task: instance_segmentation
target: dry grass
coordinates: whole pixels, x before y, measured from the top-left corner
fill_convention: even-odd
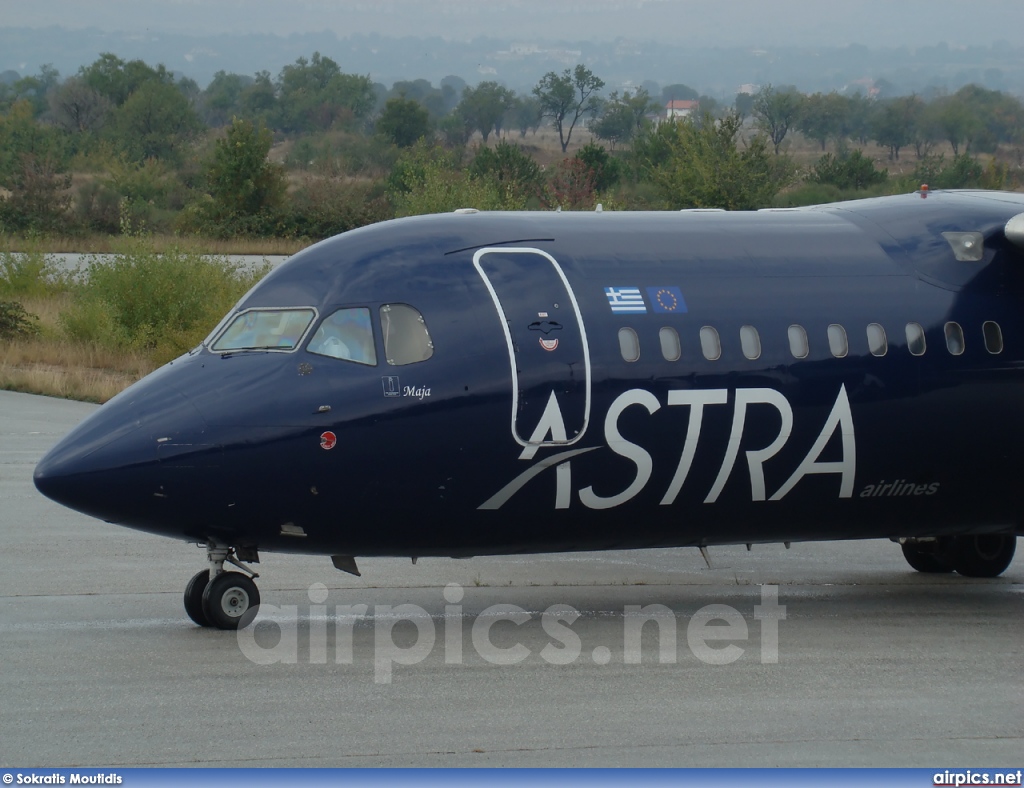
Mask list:
[[[152,370],[153,364],[143,356],[134,354],[120,354],[91,345],[79,345],[62,340],[41,338],[0,343],[0,388],[10,390],[101,403],[105,402]]]
[[[222,255],[237,254],[262,255],[291,255],[311,244],[309,240],[271,238],[249,239],[228,239],[224,240],[168,235],[155,235],[148,238],[156,252],[161,252],[169,248],[175,248],[206,254]],[[53,237],[31,240],[16,236],[0,235],[0,251],[21,251],[43,247],[47,253],[112,253],[117,251],[124,239],[107,235]]]
[[[28,366],[11,365],[2,360],[2,352],[0,352],[0,389],[103,404],[133,383],[137,378],[109,371],[78,367],[58,367],[35,364]]]
[[[154,365],[146,357],[136,354],[121,354],[92,345],[73,344],[64,340],[41,337],[0,343],[0,389],[102,403],[108,400],[152,370]]]
[[[25,299],[23,303],[27,311],[39,318],[40,335],[33,337],[0,342],[0,389],[100,403],[105,402],[152,370],[156,365],[143,354],[118,352],[98,345],[69,342],[60,335],[59,314],[71,302],[67,294],[47,298]]]

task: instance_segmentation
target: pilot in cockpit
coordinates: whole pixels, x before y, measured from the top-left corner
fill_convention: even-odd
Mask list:
[[[325,319],[310,342],[308,348],[309,352],[364,364],[372,365],[376,364],[376,359],[369,308],[350,308],[338,310]]]

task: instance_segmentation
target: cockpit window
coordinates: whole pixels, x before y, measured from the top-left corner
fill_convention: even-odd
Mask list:
[[[211,346],[211,351],[218,352],[249,350],[263,350],[290,351],[296,347],[316,316],[316,311],[310,307],[297,309],[251,309],[237,315]]]
[[[339,309],[325,319],[309,342],[307,350],[311,353],[368,365],[376,365],[377,361],[373,338],[370,310],[366,307]]]
[[[433,345],[423,317],[417,309],[405,304],[385,304],[379,309],[387,364],[395,366],[406,365],[426,360],[433,355]]]

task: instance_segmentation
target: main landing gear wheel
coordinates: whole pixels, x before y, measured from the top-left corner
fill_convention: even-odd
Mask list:
[[[959,574],[970,577],[991,578],[999,576],[1011,563],[1015,554],[1016,536],[1012,534],[984,534],[986,535],[956,536],[951,552],[953,567]]]
[[[209,581],[210,571],[206,569],[199,572],[193,576],[187,585],[184,594],[184,609],[191,620],[201,627],[207,627],[212,626],[203,609],[203,596]]]
[[[914,570],[926,573],[946,573],[954,571],[966,577],[991,578],[997,577],[1008,568],[1015,554],[1016,538],[1015,534],[984,534],[939,538],[926,541],[907,541],[901,545],[905,559]]]
[[[901,545],[904,557],[910,566],[919,572],[926,573],[951,573],[954,568],[948,557],[949,549],[949,539],[941,539],[935,542],[918,543],[906,542]]]
[[[224,630],[232,630],[249,621],[245,614],[259,606],[260,598],[256,584],[247,576],[238,572],[223,572],[211,580],[203,592],[202,609],[211,626]]]

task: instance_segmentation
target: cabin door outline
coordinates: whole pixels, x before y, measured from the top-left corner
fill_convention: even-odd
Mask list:
[[[490,247],[477,250],[472,260],[491,297],[505,337],[509,360],[512,386],[511,434],[518,444],[524,447],[567,446],[579,442],[586,433],[590,421],[592,376],[589,346],[585,325],[577,298],[562,268],[552,255],[540,249],[528,247]],[[566,431],[565,439],[558,439],[550,431],[540,440],[530,441],[540,421],[534,407],[531,422],[524,423],[520,417],[522,392],[520,373],[520,360],[509,317],[496,287],[484,268],[484,258],[489,255],[531,255],[538,258],[537,284],[547,287],[548,292],[539,295],[537,303],[541,304],[543,295],[552,295],[560,308],[549,311],[549,318],[562,323],[562,331],[552,333],[552,337],[561,340],[578,338],[581,346],[583,373],[583,395],[582,416],[577,422],[572,420],[571,411],[579,411],[578,402],[570,403],[554,394],[562,413],[570,412],[570,421],[565,423]],[[552,393],[559,384],[570,380],[568,375],[565,381],[551,380]],[[534,313],[538,322],[546,319],[541,316],[544,309]],[[509,304],[508,307],[522,311],[522,304]],[[545,337],[538,333],[537,341]],[[524,327],[517,327],[520,335]]]

